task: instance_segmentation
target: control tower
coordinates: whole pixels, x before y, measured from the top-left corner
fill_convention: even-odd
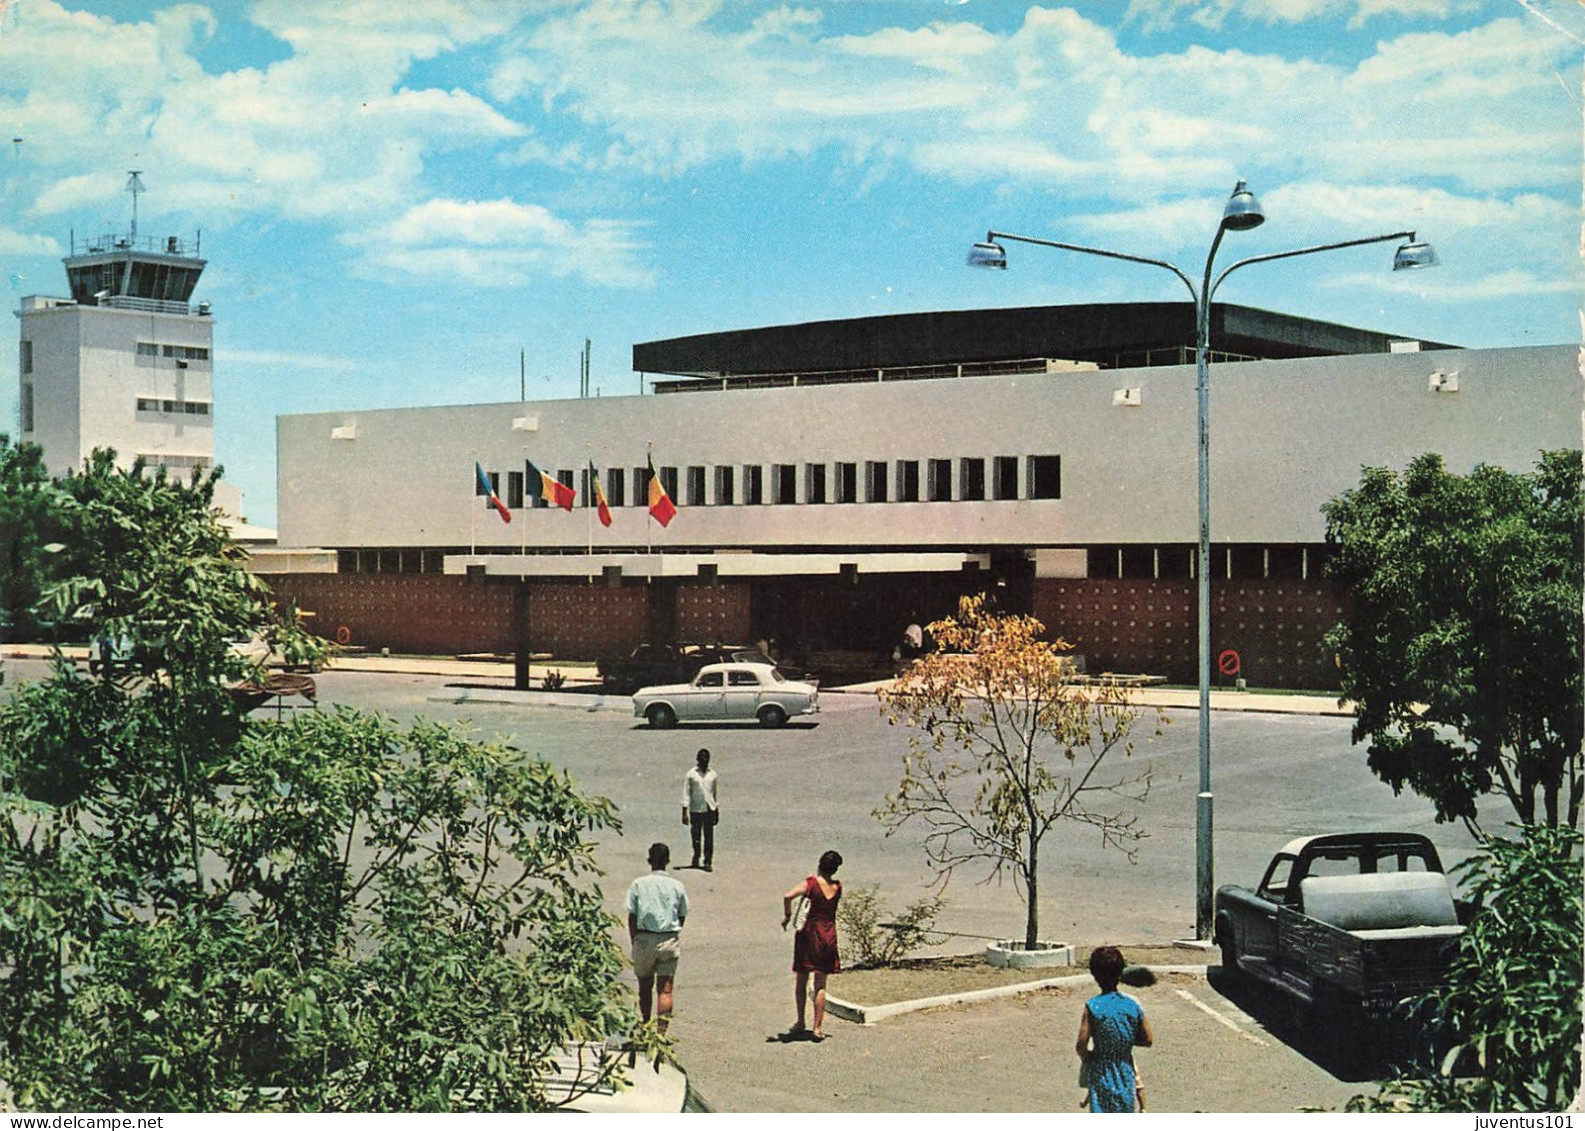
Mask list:
[[[70,255],[64,259],[71,297],[25,296],[20,307],[20,440],[41,445],[49,472],[59,475],[81,467],[94,448],[115,448],[119,465],[128,466],[140,456],[151,466],[161,465],[178,474],[214,465],[212,326],[208,302],[188,305],[206,264],[197,247],[175,236],[148,238],[138,233],[137,200],[145,188],[138,171],[132,171],[126,188],[134,200],[129,231],[90,239],[81,245],[73,235]]]

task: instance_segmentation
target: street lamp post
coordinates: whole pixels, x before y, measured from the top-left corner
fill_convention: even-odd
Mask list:
[[[1166,260],[991,230],[985,242],[974,244],[968,256],[969,265],[1006,269],[1006,250],[997,241],[1015,241],[1156,266],[1172,272],[1187,288],[1195,308],[1197,385],[1198,552],[1195,565],[1198,593],[1198,728],[1199,782],[1196,803],[1196,939],[1209,940],[1213,934],[1213,797],[1211,783],[1210,708],[1210,486],[1209,459],[1209,350],[1211,301],[1223,281],[1233,272],[1250,264],[1399,239],[1407,240],[1395,253],[1393,270],[1433,266],[1438,262],[1434,250],[1408,230],[1260,255],[1238,260],[1213,279],[1212,272],[1216,255],[1225,232],[1251,230],[1265,221],[1257,199],[1240,179],[1227,202],[1205,262],[1202,280],[1199,288],[1183,270]]]

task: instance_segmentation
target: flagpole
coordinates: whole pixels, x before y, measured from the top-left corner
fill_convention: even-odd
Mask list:
[[[593,531],[595,507],[595,473],[590,452],[590,445],[586,443],[587,480],[585,495],[585,505],[588,521],[588,554],[587,559],[588,579],[592,584],[593,576]]]
[[[470,558],[477,557],[477,506],[471,508],[472,514],[470,525]],[[476,455],[476,466],[475,497],[478,498],[478,490],[477,473],[480,466],[476,450],[470,454]]]
[[[652,554],[652,545],[654,516],[649,507],[649,496],[651,492],[650,487],[646,483],[646,496],[645,500],[646,516],[646,555]],[[658,476],[658,471],[654,467],[653,463],[652,440],[647,445],[647,463],[653,478]]]

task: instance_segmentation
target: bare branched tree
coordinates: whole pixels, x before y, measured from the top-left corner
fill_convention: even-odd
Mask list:
[[[929,625],[937,649],[916,662],[880,697],[887,722],[912,728],[900,786],[874,813],[891,835],[912,819],[924,823],[927,859],[943,889],[957,867],[978,862],[990,864],[984,883],[1010,872],[1026,907],[1025,948],[1038,945],[1038,880],[1042,841],[1061,821],[1096,829],[1105,846],[1120,848],[1132,863],[1145,833],[1126,803],[1144,800],[1150,785],[1150,770],[1117,773],[1108,763],[1133,754],[1132,734],[1145,712],[1115,680],[1080,678],[1064,641],[1043,641],[1044,626],[1033,617],[992,613],[983,595],[961,599],[958,615]],[[1155,737],[1167,723],[1160,709],[1154,711]]]

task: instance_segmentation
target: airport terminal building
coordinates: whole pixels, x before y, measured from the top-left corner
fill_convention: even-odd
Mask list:
[[[298,561],[269,577],[280,595],[317,614],[315,630],[365,646],[429,652],[528,652],[575,660],[622,652],[643,641],[776,641],[780,652],[826,667],[834,657],[887,654],[908,625],[950,613],[959,595],[986,591],[1006,610],[1033,613],[1084,656],[1088,669],[1149,673],[1194,682],[1197,494],[1193,307],[1181,302],[938,312],[723,332],[635,345],[632,365],[652,381],[649,395],[283,416],[277,421],[280,561]],[[1421,452],[1439,452],[1454,472],[1485,463],[1527,470],[1543,449],[1579,447],[1582,394],[1577,346],[1467,349],[1218,303],[1211,311],[1212,650],[1235,649],[1252,686],[1331,687],[1337,677],[1321,637],[1339,618],[1338,596],[1325,578],[1323,502],[1356,484],[1363,466],[1402,467]],[[678,511],[665,526],[649,512],[651,467]],[[571,511],[546,502],[540,473],[577,492]],[[591,469],[608,504],[609,526],[595,505]],[[479,496],[480,468],[503,506]],[[310,549],[321,549],[325,572],[307,572]]]

